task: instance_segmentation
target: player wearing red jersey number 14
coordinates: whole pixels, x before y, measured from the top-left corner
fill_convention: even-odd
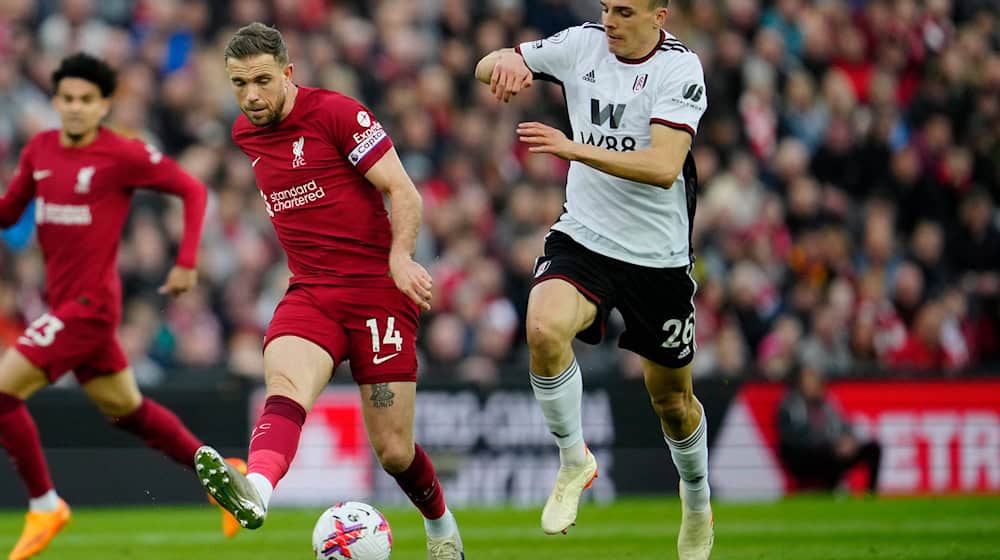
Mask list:
[[[249,474],[244,477],[225,465],[216,451],[207,447],[199,451],[196,462],[204,486],[249,529],[263,525],[272,491],[291,466],[307,411],[329,381],[338,361],[350,360],[352,376],[360,387],[365,424],[378,460],[424,516],[429,559],[458,560],[465,557],[456,521],[449,511],[431,461],[413,438],[416,374],[415,342],[419,310],[431,308],[431,277],[412,257],[421,216],[421,198],[403,167],[384,128],[370,111],[353,99],[331,91],[300,86],[292,82],[293,68],[280,32],[256,22],[238,30],[227,46],[224,62],[242,114],[233,125],[233,138],[248,158],[278,238],[287,253],[292,276],[287,293],[276,310],[263,343],[267,400],[250,440]],[[382,196],[388,196],[392,212],[390,221]]]
[[[188,466],[202,443],[169,411],[140,393],[116,334],[121,312],[121,286],[116,263],[119,241],[133,194],[137,188],[154,189],[181,197],[184,204],[184,234],[176,263],[159,292],[176,296],[192,288],[196,281],[195,263],[205,208],[206,188],[151,145],[117,135],[99,124],[110,109],[110,97],[115,85],[115,74],[104,62],[83,54],[66,58],[53,75],[54,105],[62,120],[62,129],[38,133],[21,151],[19,166],[0,201],[0,226],[7,227],[17,221],[33,198],[36,204],[37,237],[45,263],[45,289],[48,312],[35,320],[0,361],[0,445],[9,453],[30,494],[29,509],[23,534],[8,557],[12,560],[26,559],[42,551],[70,518],[69,508],[54,490],[35,425],[23,402],[33,394],[71,371],[103,414],[117,427],[138,436],[179,463]],[[229,514],[224,530],[231,536],[239,528]]]

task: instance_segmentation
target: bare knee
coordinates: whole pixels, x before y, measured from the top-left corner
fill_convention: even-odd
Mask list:
[[[528,345],[533,356],[543,361],[560,356],[570,345],[574,333],[556,318],[539,313],[528,315],[526,327]]]
[[[697,414],[698,410],[692,393],[679,391],[677,392],[667,392],[657,395],[651,396],[652,405],[658,417],[668,426],[678,428],[686,424],[691,416]]]
[[[268,374],[266,379],[267,393],[267,397],[276,396],[281,396],[289,398],[300,404],[308,411],[312,404],[313,398],[308,388],[304,387],[302,383],[298,382],[288,373],[282,370],[278,370]]]
[[[0,359],[0,392],[10,395],[24,401],[28,399],[36,392],[48,384],[48,380],[43,372],[31,363],[21,354],[14,349],[8,349]]]
[[[412,464],[414,457],[414,446],[408,443],[402,438],[395,438],[384,442],[374,448],[379,461],[385,471],[391,474],[398,474],[406,470]]]
[[[141,394],[123,393],[110,393],[100,395],[92,396],[92,400],[102,415],[112,421],[128,416],[134,412],[140,407],[142,400]]]

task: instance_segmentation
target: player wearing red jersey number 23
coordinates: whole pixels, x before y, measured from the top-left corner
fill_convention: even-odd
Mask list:
[[[421,216],[421,197],[402,166],[384,127],[365,106],[340,93],[296,85],[284,42],[277,30],[255,22],[238,30],[225,51],[226,70],[242,113],[233,125],[233,139],[246,154],[278,238],[287,253],[292,276],[287,293],[275,311],[263,345],[267,400],[250,441],[249,474],[244,477],[226,466],[216,451],[207,447],[199,451],[196,464],[206,488],[249,529],[263,525],[271,494],[293,460],[308,409],[329,381],[337,363],[349,359],[353,377],[360,387],[365,423],[378,459],[424,516],[429,557],[434,560],[465,558],[459,532],[428,456],[413,440],[416,376],[415,342],[419,310],[431,308],[431,275],[412,259]],[[388,197],[393,215],[386,213],[383,195]]]
[[[177,296],[195,286],[195,263],[205,208],[206,188],[153,146],[117,135],[100,124],[110,107],[110,96],[115,86],[115,74],[104,62],[83,54],[64,59],[53,76],[53,103],[62,120],[61,129],[43,132],[32,138],[21,152],[19,166],[0,201],[0,226],[7,227],[18,220],[31,200],[35,199],[37,236],[45,263],[45,289],[48,312],[34,320],[0,361],[0,443],[11,456],[29,492],[29,511],[23,534],[8,557],[13,560],[28,558],[42,551],[70,518],[69,508],[55,492],[33,420],[23,402],[41,388],[71,371],[104,415],[117,427],[132,433],[187,467],[202,443],[171,412],[140,393],[116,334],[121,312],[121,286],[116,263],[118,244],[133,194],[137,188],[149,188],[182,197],[184,205],[184,235],[176,262],[160,292]],[[230,515],[226,533],[231,536],[238,527]]]

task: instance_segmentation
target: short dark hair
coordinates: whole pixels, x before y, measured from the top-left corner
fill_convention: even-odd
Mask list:
[[[53,88],[57,90],[61,80],[69,77],[82,79],[97,85],[103,97],[110,97],[116,89],[117,77],[115,72],[107,63],[100,59],[85,53],[78,53],[63,59],[59,67],[53,72],[52,77]]]
[[[663,8],[667,8],[670,0],[650,0],[650,8],[654,9],[659,7]]]
[[[241,59],[262,54],[270,54],[281,64],[287,64],[289,60],[286,45],[281,34],[277,29],[258,22],[254,22],[239,29],[229,42],[225,50],[225,58]]]

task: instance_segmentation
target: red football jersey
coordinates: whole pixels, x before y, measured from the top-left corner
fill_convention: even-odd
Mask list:
[[[242,113],[233,124],[233,139],[250,159],[262,197],[278,238],[287,253],[292,283],[343,286],[393,286],[388,269],[388,257],[392,239],[391,227],[381,193],[363,176],[393,145],[382,126],[368,110],[355,100],[333,91],[299,86],[294,106],[284,119],[272,126],[256,127]]]
[[[58,130],[42,132],[35,136],[22,151],[18,169],[0,201],[0,227],[8,227],[19,219],[32,198],[36,199],[37,238],[46,264],[46,301],[53,310],[72,299],[94,310],[95,316],[117,321],[121,314],[121,284],[117,269],[118,244],[135,188],[149,188],[182,196],[184,203],[185,230],[177,261],[178,265],[194,268],[205,208],[206,193],[203,186],[155,148],[138,140],[128,139],[102,127],[91,144],[81,148],[64,147],[60,142]]]

